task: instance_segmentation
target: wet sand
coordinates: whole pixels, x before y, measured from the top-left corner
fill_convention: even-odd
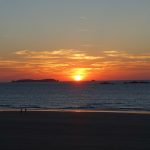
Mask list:
[[[3,150],[59,150],[63,149],[74,150],[150,150],[150,114],[143,114],[107,112],[35,112],[19,112],[0,112],[0,149]]]

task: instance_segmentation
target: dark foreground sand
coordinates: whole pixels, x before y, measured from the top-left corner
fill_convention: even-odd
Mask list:
[[[135,114],[113,113],[100,112],[98,113],[93,113],[57,112],[22,112],[24,113],[16,112],[0,112],[0,150],[60,150],[64,149],[73,150],[150,150],[150,115],[142,114]]]

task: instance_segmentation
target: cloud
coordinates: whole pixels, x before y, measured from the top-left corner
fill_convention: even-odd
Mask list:
[[[120,51],[116,51],[112,50],[114,51],[103,51],[103,52],[105,56],[114,57],[126,57],[128,54],[125,52]]]
[[[133,59],[146,60],[150,59],[150,54],[143,54],[141,55],[129,55],[128,58]]]
[[[80,19],[82,20],[86,20],[89,19],[85,16],[81,16]]]
[[[99,73],[103,71],[109,72],[110,71],[131,71],[129,72],[138,71],[140,72],[145,71],[150,71],[150,53],[142,54],[134,54],[123,51],[102,51],[98,53],[100,54],[93,54],[95,53],[90,54],[84,51],[72,49],[58,49],[60,50],[46,51],[20,50],[15,52],[14,55],[13,59],[4,59],[0,58],[0,71],[6,71],[7,69],[7,74],[10,70],[10,75],[12,71],[16,72],[20,72],[24,71],[24,74],[28,74],[26,72],[38,74],[50,75],[48,74],[60,76],[62,75],[67,76],[74,73],[86,74],[94,72],[95,73]]]
[[[82,51],[71,49],[59,49],[61,50],[47,51],[36,51],[24,50],[16,51],[15,54],[19,56],[23,56],[25,58],[30,58],[34,59],[32,58],[41,59],[51,59],[49,58],[56,59],[70,59],[75,60],[73,59],[78,60],[93,60],[101,58],[102,57],[95,56],[91,56]]]
[[[0,68],[16,68],[16,67],[20,68],[25,62],[22,62],[14,60],[0,60]]]
[[[0,67],[15,67],[13,66],[22,67],[20,66],[29,68],[34,67],[45,67],[50,68],[57,67],[61,68],[62,67],[68,67],[73,68],[77,67],[94,68],[92,69],[97,68],[101,69],[122,67],[123,68],[133,68],[133,67],[137,68],[137,66],[142,66],[146,67],[150,65],[150,55],[149,53],[145,54],[131,54],[124,51],[103,51],[98,54],[100,55],[93,55],[89,54],[86,52],[78,50],[72,49],[58,49],[60,50],[46,51],[39,51],[23,50],[17,51],[15,52],[16,58],[15,60],[0,60]]]
[[[135,60],[140,60],[144,59],[142,60],[146,59],[144,60],[150,59],[150,53],[144,54],[134,54],[128,53],[124,51],[105,51],[103,52],[106,57],[109,56],[110,57],[114,57],[123,58],[121,59],[126,58],[130,60],[137,59]]]

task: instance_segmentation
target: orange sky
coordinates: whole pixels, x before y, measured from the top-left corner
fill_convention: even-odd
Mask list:
[[[34,78],[38,79],[47,78],[54,78],[60,80],[74,80],[75,76],[79,75],[84,80],[113,80],[136,79],[149,79],[150,71],[150,53],[138,54],[134,54],[121,51],[103,51],[92,55],[84,51],[77,50],[73,49],[61,49],[59,50],[43,51],[20,50],[13,53],[11,59],[0,59],[0,71],[1,69],[0,79],[1,81],[8,80],[27,78]]]

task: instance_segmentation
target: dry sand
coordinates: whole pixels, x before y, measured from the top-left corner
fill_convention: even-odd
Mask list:
[[[133,114],[127,113],[97,112],[58,112],[22,112],[24,113],[16,112],[0,112],[0,150],[60,150],[64,149],[73,150],[150,150],[150,114]]]

